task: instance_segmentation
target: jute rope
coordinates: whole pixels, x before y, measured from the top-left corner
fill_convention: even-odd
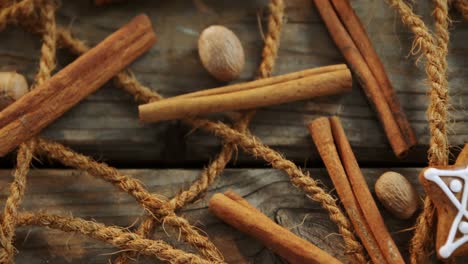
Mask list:
[[[448,52],[449,34],[448,27],[449,23],[448,8],[448,4],[447,0],[434,0],[434,10],[433,14],[435,21],[435,33],[433,37],[423,21],[412,11],[411,7],[401,0],[389,0],[391,6],[397,10],[401,17],[403,23],[409,27],[415,35],[414,45],[413,50],[420,48],[426,58],[426,62],[425,66],[430,86],[429,94],[430,100],[427,112],[427,116],[429,123],[429,128],[431,136],[428,154],[429,165],[447,165],[449,154],[449,143],[447,135],[447,126],[449,98],[448,88],[446,56]],[[410,245],[411,263],[427,263],[431,254],[433,247],[433,240],[435,224],[435,209],[431,200],[427,197],[424,202],[424,209],[422,213],[418,218],[415,227],[415,233]],[[456,5],[463,2],[459,1],[455,1]]]
[[[8,3],[5,3],[6,7],[3,8],[0,12],[0,30],[3,30],[7,24],[8,23],[17,24],[19,23],[18,19],[24,17],[26,17],[32,14],[35,8],[35,4],[34,0],[25,0],[23,1],[11,6],[8,6]]]
[[[11,263],[13,259],[14,249],[12,244],[17,220],[18,208],[22,201],[25,193],[26,179],[36,146],[36,140],[34,138],[20,145],[17,156],[17,166],[13,174],[14,180],[10,186],[10,195],[7,199],[5,206],[0,228],[0,240],[2,247],[0,250],[0,263]],[[41,9],[39,9],[40,25],[44,33],[41,50],[41,58],[39,64],[39,70],[35,78],[36,85],[40,85],[50,78],[52,72],[55,67],[55,57],[56,51],[55,46],[56,42],[55,31],[55,23],[54,6],[52,2],[44,2]],[[33,10],[28,8],[20,4],[20,11],[13,11],[12,14],[16,15],[18,12],[31,11]],[[8,15],[8,11],[4,14]]]
[[[18,208],[23,198],[26,184],[26,176],[29,170],[29,165],[32,159],[34,146],[34,139],[20,145],[17,156],[17,161],[18,165],[13,174],[14,178],[9,190],[10,194],[6,201],[3,215],[1,221],[0,238],[2,247],[0,250],[0,263],[9,263],[12,261],[12,257],[14,253],[14,248],[12,244],[15,231],[15,227],[17,223]]]
[[[18,225],[33,225],[46,227],[61,230],[67,232],[74,232],[82,234],[94,239],[108,243],[124,250],[134,251],[143,254],[157,257],[158,259],[172,263],[199,263],[201,264],[216,263],[220,262],[205,260],[196,255],[179,250],[172,247],[163,241],[146,239],[134,233],[128,232],[119,227],[107,226],[93,221],[89,221],[78,218],[41,213],[41,212],[32,213],[28,212],[21,212],[18,217]]]

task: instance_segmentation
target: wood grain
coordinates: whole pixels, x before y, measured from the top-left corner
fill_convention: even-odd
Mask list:
[[[342,249],[343,245],[335,225],[329,219],[325,210],[292,186],[284,173],[270,169],[228,169],[212,187],[208,193],[197,202],[184,208],[179,214],[184,216],[207,232],[226,257],[227,263],[285,263],[258,242],[225,224],[210,213],[207,207],[207,201],[216,192],[222,192],[230,189],[237,192],[274,221],[316,245],[341,260],[345,260]],[[109,184],[84,173],[70,170],[34,170],[29,177],[23,210],[44,210],[60,214],[68,214],[98,221],[110,225],[128,226],[134,230],[143,211],[128,194],[117,191]],[[108,255],[118,250],[105,244],[93,241],[76,234],[70,234],[36,227],[30,228],[25,227],[18,230],[14,245],[20,250],[16,258],[17,263],[107,263]],[[126,174],[131,175],[140,180],[153,192],[169,196],[175,195],[180,188],[187,187],[197,176],[200,170],[171,170],[124,170]],[[394,218],[378,204],[389,230],[404,256],[408,256],[407,247],[412,232],[407,230],[414,222],[415,218],[405,221]],[[421,195],[422,189],[416,178],[421,168],[404,168],[402,169],[390,169],[405,175],[415,186]],[[0,170],[0,199],[4,202],[8,184],[12,180],[8,170]],[[374,196],[373,187],[378,176],[389,169],[362,169]],[[310,174],[330,189],[332,186],[325,169],[311,169]],[[166,227],[170,238],[159,228],[155,237],[169,241],[174,245],[181,246],[177,239],[177,232]],[[150,263],[148,259],[141,257],[143,263]]]
[[[245,49],[246,65],[239,81],[248,81],[254,78],[259,61],[263,42],[257,26],[257,10],[266,9],[266,1],[226,1],[205,0],[202,8],[199,1],[174,0],[157,2],[135,1],[95,9],[92,3],[64,2],[59,10],[59,23],[70,27],[75,34],[92,46],[96,44],[136,14],[146,12],[151,18],[160,42],[151,51],[131,66],[139,80],[165,96],[172,96],[222,85],[205,72],[199,61],[196,48],[197,35],[206,27],[212,24],[221,24],[231,29],[238,35]],[[44,135],[65,143],[80,151],[115,164],[155,166],[178,166],[190,164],[200,166],[217,154],[221,143],[211,135],[196,131],[187,136],[192,129],[174,121],[151,125],[140,124],[137,119],[137,107],[130,96],[109,84],[76,107],[46,130]],[[317,164],[318,155],[308,137],[305,125],[318,116],[335,114],[341,118],[359,162],[370,164],[381,162],[394,165],[396,161],[374,112],[370,108],[360,87],[354,86],[351,94],[293,103],[261,109],[252,122],[252,132],[260,137],[265,143],[282,152],[289,158],[301,164],[308,158],[308,163]],[[427,86],[422,61],[415,66],[415,57],[407,57],[411,48],[413,35],[401,24],[396,14],[389,9],[385,1],[354,0],[352,3],[386,69],[399,98],[417,135],[420,145],[401,162],[409,164],[426,162],[426,152],[429,136],[425,114],[427,103]],[[305,0],[288,1],[286,10],[287,18],[283,29],[279,55],[274,74],[282,74],[313,67],[345,62],[328,34],[311,1]],[[468,128],[464,102],[468,102],[468,92],[465,87],[468,70],[467,54],[468,24],[459,22],[461,18],[454,14],[449,55],[449,73],[453,107],[450,139],[452,146],[460,146],[467,140]],[[16,70],[27,75],[31,81],[36,69],[40,46],[38,38],[16,29],[10,28],[0,34],[0,70]],[[422,0],[414,9],[428,24],[432,24],[431,3]],[[240,154],[237,165],[263,165],[263,161]],[[71,61],[66,52],[61,52],[59,64],[63,66]],[[266,14],[260,18],[266,19]]]

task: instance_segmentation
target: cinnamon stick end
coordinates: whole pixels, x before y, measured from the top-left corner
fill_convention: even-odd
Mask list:
[[[150,18],[145,14],[143,13],[141,13],[137,15],[133,18],[133,21],[135,21],[142,24],[152,25]]]
[[[146,103],[148,104],[142,104],[138,106],[139,120],[139,121],[143,123],[152,122],[157,122],[162,120],[158,118],[158,115],[152,115],[148,113],[149,111],[147,110],[151,108],[151,103]]]
[[[242,196],[241,196],[235,192],[230,189],[228,189],[228,190],[224,192],[224,195],[228,197],[233,200],[238,201],[236,200],[241,200],[243,199]]]
[[[225,199],[226,196],[224,194],[220,193],[216,193],[209,199],[208,204],[209,209],[212,210],[218,205],[220,201]]]
[[[408,147],[404,149],[397,152],[395,152],[395,156],[396,155],[398,159],[403,159],[408,155],[409,151],[410,148]]]
[[[320,131],[324,131],[324,129],[330,129],[330,122],[328,117],[320,117],[316,119],[309,123],[308,127],[309,131],[312,136],[313,137],[320,136],[322,135],[317,135],[323,133]]]
[[[151,33],[150,36],[152,39],[152,45],[156,43],[157,42],[157,38],[155,33],[154,32],[153,26],[151,20],[149,16],[143,13],[139,14],[140,15],[135,16],[131,22],[135,22],[137,24],[141,25],[145,27],[148,27],[148,33]]]

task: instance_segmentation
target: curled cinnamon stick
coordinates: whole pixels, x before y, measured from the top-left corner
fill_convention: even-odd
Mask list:
[[[374,263],[405,263],[387,228],[377,207],[363,175],[360,169],[340,121],[336,116],[329,119],[323,117],[315,120],[309,125],[309,129],[315,144],[329,173],[338,194],[355,228],[357,233],[367,250]]]
[[[360,83],[369,101],[376,111],[392,148],[397,157],[402,157],[407,153],[410,148],[416,144],[416,138],[406,117],[403,112],[397,97],[386,75],[384,68],[370,42],[358,18],[353,11],[347,0],[341,0],[333,1],[334,8],[329,0],[314,0],[316,6],[333,40],[357,76]]]
[[[4,156],[16,146],[35,135],[52,122],[91,93],[95,91],[147,50],[155,43],[156,39],[150,20],[146,15],[139,15],[127,24],[63,69],[42,85],[33,90],[0,112],[0,156]]]
[[[197,116],[197,115],[218,112],[248,109],[289,102],[316,97],[336,94],[350,90],[352,86],[352,81],[350,71],[346,69],[342,69],[329,72],[316,73],[300,78],[289,80],[289,77],[283,79],[287,81],[277,82],[278,78],[270,83],[267,81],[260,82],[263,86],[257,87],[249,83],[242,86],[238,86],[233,90],[231,86],[214,89],[214,92],[206,91],[201,94],[209,94],[199,96],[201,92],[197,92],[195,96],[188,95],[183,97],[176,98],[172,98],[142,105],[139,106],[139,112],[140,120],[144,122],[152,122]]]
[[[328,118],[323,117],[315,120],[309,125],[309,130],[312,136],[314,142],[325,165],[334,185],[342,203],[354,227],[357,234],[360,238],[369,255],[374,263],[386,263],[385,259],[378,246],[377,240],[372,233],[355,196],[347,178],[347,175],[339,157],[336,146],[335,146],[330,123]]]
[[[383,254],[388,263],[404,263],[403,259],[387,228],[365,180],[364,176],[357,162],[339,118],[335,116],[330,118],[330,122],[333,136],[336,145],[349,182],[360,207],[364,217],[369,225],[370,230],[374,235]]]
[[[372,73],[379,85],[402,133],[409,147],[417,144],[417,140],[414,132],[400,104],[399,100],[386,72],[386,71],[367,34],[359,18],[354,11],[348,0],[332,0],[333,5],[340,18],[363,57]]]
[[[259,79],[254,81],[244,83],[236,84],[225,86],[218,88],[207,89],[190,93],[184,94],[169,98],[169,99],[188,98],[198,97],[212,95],[217,95],[224,94],[262,87],[299,79],[309,76],[325,73],[348,69],[345,64],[337,64],[326,66],[313,68],[291,73],[272,77],[268,78]]]
[[[324,263],[337,264],[341,262],[309,242],[297,236],[288,230],[280,226],[274,222],[236,193],[227,191],[224,195],[220,193],[213,195],[209,202],[209,207],[210,211],[230,225],[243,232],[258,239],[273,251],[284,258],[290,263],[298,263],[296,264],[309,263],[315,264]]]

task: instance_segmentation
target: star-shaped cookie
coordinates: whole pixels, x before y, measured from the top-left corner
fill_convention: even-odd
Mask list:
[[[449,166],[434,168],[428,168],[423,171],[420,176],[420,180],[424,186],[427,193],[436,206],[438,217],[437,234],[436,243],[437,253],[440,258],[448,258],[452,256],[465,255],[468,251],[468,212],[467,208],[468,198],[468,188],[466,183],[468,182],[468,166],[457,166]]]

